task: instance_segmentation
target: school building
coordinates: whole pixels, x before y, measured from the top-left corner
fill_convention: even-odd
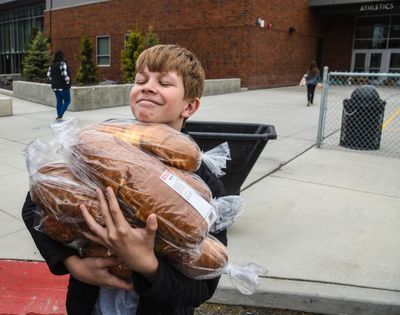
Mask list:
[[[314,59],[321,68],[326,65],[333,71],[400,72],[400,1],[344,0],[214,0],[197,1],[177,0],[102,0],[98,1],[70,0],[0,0],[0,74],[19,73],[26,43],[33,28],[43,30],[49,38],[52,50],[63,49],[73,74],[76,72],[80,38],[86,34],[93,44],[95,61],[99,80],[120,80],[120,57],[126,35],[130,30],[139,29],[144,33],[151,27],[158,37],[160,43],[176,43],[193,51],[202,62],[208,79],[229,78],[241,78],[242,86],[251,89],[297,84],[310,61]]]

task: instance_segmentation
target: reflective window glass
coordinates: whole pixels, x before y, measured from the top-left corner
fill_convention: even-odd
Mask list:
[[[400,53],[393,53],[391,54],[390,63],[390,71],[393,72],[393,71],[400,72]]]
[[[364,53],[357,53],[355,54],[354,67],[354,71],[357,72],[364,72],[365,66],[365,62],[366,54]]]
[[[100,65],[107,66],[105,65],[110,65],[110,40],[109,36],[103,36],[101,37],[97,37],[97,64]]]
[[[388,48],[400,48],[400,39],[390,39],[389,42]]]
[[[369,63],[369,67],[372,68],[380,68],[381,66],[382,55],[381,53],[377,53],[375,54],[371,54],[371,58]]]
[[[27,45],[31,38],[31,34],[34,27],[38,31],[43,31],[44,27],[44,16],[45,4],[41,4],[25,8],[23,8],[0,12],[0,57],[1,62],[0,69],[0,73],[21,73],[21,61]]]

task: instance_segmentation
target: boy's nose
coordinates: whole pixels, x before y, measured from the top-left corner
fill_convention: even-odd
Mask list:
[[[153,83],[150,79],[149,81],[145,83],[142,87],[142,91],[148,93],[156,93],[156,88],[154,82]]]
[[[142,92],[147,93],[153,94],[157,92],[156,91],[154,88],[150,87],[143,87]]]

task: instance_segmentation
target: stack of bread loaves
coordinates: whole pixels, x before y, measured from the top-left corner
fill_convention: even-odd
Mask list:
[[[158,221],[158,227],[155,251],[166,258],[187,276],[198,279],[220,275],[229,262],[225,246],[208,234],[211,225],[215,219],[215,210],[211,204],[212,195],[207,185],[193,173],[201,164],[201,153],[196,143],[189,137],[163,124],[132,124],[107,122],[78,129],[69,145],[65,149],[67,163],[48,163],[41,166],[31,178],[31,196],[41,210],[41,229],[55,240],[65,244],[83,239],[79,231],[88,230],[79,207],[83,203],[98,223],[104,224],[94,187],[111,187],[114,191],[129,223],[133,226],[142,226],[150,214],[156,213]],[[100,245],[91,244],[87,241],[83,251],[84,255],[105,257],[113,254]],[[123,278],[130,279],[130,271],[122,264],[110,271]]]

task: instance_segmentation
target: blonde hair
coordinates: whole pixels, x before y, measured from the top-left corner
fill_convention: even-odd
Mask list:
[[[179,76],[181,76],[184,86],[184,99],[195,98],[199,98],[202,96],[204,89],[205,74],[200,62],[196,56],[190,51],[185,48],[180,47],[176,45],[157,45],[144,50],[138,57],[136,64],[136,71],[139,72],[143,71],[145,67],[148,67],[149,71],[154,72],[163,72],[176,71]]]

